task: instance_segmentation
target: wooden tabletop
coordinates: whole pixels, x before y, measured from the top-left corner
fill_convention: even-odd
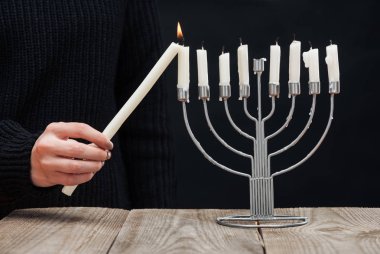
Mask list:
[[[117,209],[76,207],[78,208],[61,208],[29,209],[15,211],[0,221],[0,253],[7,253],[185,253],[256,253],[260,254],[287,253],[380,253],[380,208],[308,208],[276,209],[276,214],[282,214],[308,216],[310,221],[307,225],[293,228],[277,229],[243,229],[226,227],[216,224],[215,217],[234,214],[247,214],[248,210],[181,210],[157,209],[135,210],[129,211]]]

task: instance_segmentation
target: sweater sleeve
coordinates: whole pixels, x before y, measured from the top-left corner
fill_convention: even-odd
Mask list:
[[[36,189],[41,189],[34,186],[31,181],[30,174],[30,161],[31,151],[37,138],[38,138],[39,134],[33,134],[24,129],[16,122],[9,120],[0,120],[0,203],[4,204],[12,202],[25,195],[33,193],[35,191],[40,192]]]
[[[168,128],[167,95],[166,84],[160,79],[133,113],[124,125],[120,133],[121,146],[126,167],[131,200],[133,208],[148,207],[168,207],[174,205],[176,194],[176,179],[174,171],[173,154],[171,148],[171,139]],[[159,58],[162,52],[159,24],[155,0],[129,0],[127,5],[123,35],[120,51],[116,89],[116,94],[118,101],[118,106],[121,107],[136,89]]]

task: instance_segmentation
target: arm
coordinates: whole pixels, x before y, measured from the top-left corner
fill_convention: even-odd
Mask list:
[[[9,120],[1,120],[0,123],[0,197],[0,203],[8,203],[28,193],[33,192],[35,188],[30,179],[30,160],[31,152],[35,142],[40,134],[40,133],[33,134],[24,129],[16,122]]]
[[[128,186],[133,207],[160,207],[171,206],[175,197],[175,181],[170,133],[168,129],[167,97],[165,83],[159,80],[120,131],[121,146],[127,170]],[[116,82],[116,97],[120,108],[135,90],[158,59],[162,52],[159,24],[155,1],[129,0],[126,9],[125,23],[120,51],[118,71]]]

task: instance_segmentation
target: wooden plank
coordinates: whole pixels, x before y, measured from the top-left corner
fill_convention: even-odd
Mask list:
[[[4,253],[106,253],[110,248],[128,215],[128,211],[117,209],[97,208],[71,207],[73,208],[52,208],[16,210],[0,221],[0,252]]]
[[[202,253],[264,253],[257,229],[244,229],[232,228],[218,225],[215,221],[216,217],[239,213],[248,215],[248,211],[230,210],[167,210],[152,209],[148,210],[135,210],[131,211],[110,252],[111,253]]]
[[[263,229],[262,233],[267,254],[274,254],[278,253],[285,254],[321,253],[325,254],[332,253],[353,253],[357,254],[364,253],[380,253],[380,208],[296,208],[292,209],[276,209],[276,214],[287,215],[297,215],[308,216],[310,221],[307,225],[293,228],[279,229]]]

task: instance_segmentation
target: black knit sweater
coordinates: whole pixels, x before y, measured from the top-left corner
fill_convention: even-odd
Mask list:
[[[61,194],[61,186],[46,188],[34,187],[30,179],[30,154],[35,141],[49,123],[58,121],[71,122],[84,122],[102,131],[140,83],[161,54],[161,47],[155,0],[56,0],[52,1],[24,0],[17,1],[3,0],[0,3],[0,216],[16,208],[64,206],[92,206],[126,208],[170,206],[175,194],[175,185],[169,135],[167,128],[166,91],[163,84],[157,84],[151,91],[113,139],[114,147],[111,160],[107,162],[101,171],[89,182],[79,186],[71,198]]]

